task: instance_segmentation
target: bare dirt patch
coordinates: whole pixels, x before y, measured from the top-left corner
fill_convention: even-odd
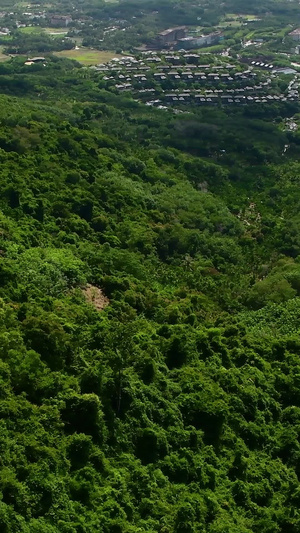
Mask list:
[[[104,295],[103,291],[98,287],[88,284],[85,289],[82,290],[83,294],[86,299],[86,301],[94,306],[98,311],[102,311],[104,308],[108,306],[110,302],[108,298]]]

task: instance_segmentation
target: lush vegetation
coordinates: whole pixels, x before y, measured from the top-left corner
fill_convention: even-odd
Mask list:
[[[283,120],[299,111],[297,103],[251,106],[227,110],[215,108],[177,114],[145,107],[132,99],[109,93],[97,74],[67,60],[52,57],[44,64],[25,66],[22,58],[0,65],[0,272],[1,416],[0,531],[6,533],[174,532],[179,533],[297,533],[300,528],[299,497],[300,454],[299,333],[300,259],[299,132],[284,131]],[[96,299],[104,296],[106,305],[101,311]]]
[[[0,43],[6,54],[36,54],[74,49],[76,45],[87,49],[119,52],[123,51],[133,53],[137,48],[155,45],[158,32],[173,26],[186,25],[189,36],[194,36],[221,30],[224,35],[221,43],[210,49],[217,53],[229,48],[232,54],[261,55],[271,56],[275,53],[282,52],[278,60],[290,63],[290,58],[285,55],[291,52],[296,43],[287,36],[295,26],[299,17],[299,5],[296,1],[270,0],[262,2],[254,1],[247,3],[236,0],[229,0],[220,4],[211,1],[196,3],[192,3],[185,0],[125,0],[108,1],[94,0],[72,2],[68,0],[63,2],[42,0],[27,5],[10,0],[3,0],[0,13],[1,28]],[[67,26],[63,20],[57,23],[53,22],[53,14],[69,17]],[[249,48],[243,49],[243,44],[256,39],[261,40],[259,47],[256,42]]]

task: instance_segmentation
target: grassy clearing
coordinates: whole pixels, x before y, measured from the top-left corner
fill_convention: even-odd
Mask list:
[[[2,62],[6,61],[10,59],[10,56],[3,54],[3,47],[0,47],[0,62]]]
[[[46,27],[48,28],[43,28],[43,32],[44,30],[47,34],[54,35],[63,35],[68,33],[68,29],[66,28],[56,28]]]
[[[44,28],[37,26],[29,26],[24,28],[20,28],[20,32],[27,34],[37,34],[46,33],[51,36],[55,37],[55,36],[59,37],[67,34],[68,33],[68,29],[60,28],[49,28],[51,27]]]
[[[248,14],[241,14],[243,15],[235,14],[226,14],[222,19],[219,25],[220,28],[229,28],[227,27],[233,28],[241,26],[246,22],[251,21],[256,21],[260,20],[257,16]]]
[[[224,16],[224,20],[231,19],[237,20],[240,19],[247,21],[248,20],[259,20],[259,19],[256,15],[248,14],[235,14],[229,13]]]
[[[101,63],[109,62],[113,57],[121,57],[113,52],[107,51],[103,51],[95,50],[87,48],[82,48],[77,50],[75,49],[69,50],[65,50],[54,54],[59,57],[64,57],[75,60],[85,65],[95,65]]]
[[[207,47],[198,48],[197,53],[201,54],[213,53],[217,53],[221,52],[226,49],[226,48],[225,44],[218,44],[220,45],[216,45]]]
[[[43,28],[36,26],[28,26],[24,28],[19,28],[19,31],[26,34],[39,34],[43,32]]]
[[[245,34],[244,40],[249,41],[255,36],[255,31],[251,31],[253,32],[249,32],[246,36]]]
[[[237,20],[231,21],[227,21],[229,20],[221,22],[218,26],[220,28],[234,28],[242,26],[243,23]]]

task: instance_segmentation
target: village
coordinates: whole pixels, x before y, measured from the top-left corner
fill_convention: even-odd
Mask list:
[[[108,16],[102,20],[92,17],[77,5],[65,12],[53,6],[28,4],[26,9],[1,13],[0,41],[7,56],[2,56],[2,60],[17,56],[29,50],[24,62],[29,67],[38,62],[46,63],[47,52],[75,60],[92,70],[107,90],[128,95],[149,106],[178,109],[185,106],[224,106],[298,102],[298,73],[300,66],[295,60],[299,51],[300,29],[290,24],[278,33],[272,32],[280,43],[288,42],[290,54],[269,53],[268,44],[268,28],[263,31],[264,20],[255,16],[231,15],[220,20],[218,25],[208,27],[184,24],[163,29],[148,32],[145,25],[145,33],[137,40],[132,37],[139,17],[149,20],[149,16],[141,10],[125,17],[119,13],[119,18]],[[152,12],[152,24],[158,12]],[[14,44],[16,40],[21,42],[21,47]],[[106,47],[115,47],[115,51]]]
[[[190,105],[229,105],[264,104],[279,102],[296,102],[299,96],[296,70],[288,73],[295,76],[287,86],[284,94],[279,91],[277,81],[282,72],[271,64],[251,60],[250,64],[234,61],[229,62],[228,58],[221,57],[217,58],[211,54],[187,53],[183,50],[178,52],[160,51],[145,51],[134,57],[115,58],[109,63],[91,67],[104,81],[107,89],[123,93],[131,93],[134,97],[148,105],[159,107]],[[206,59],[206,63],[202,63],[202,59]]]

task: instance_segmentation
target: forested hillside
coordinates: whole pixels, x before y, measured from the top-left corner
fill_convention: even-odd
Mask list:
[[[300,362],[300,258],[299,133],[284,130],[283,119],[298,113],[298,103],[282,103],[232,109],[207,108],[189,113],[158,110],[106,91],[96,74],[67,61],[49,58],[47,65],[26,66],[19,59],[0,65],[0,201],[1,413],[0,533],[153,533],[297,533],[300,529]]]

